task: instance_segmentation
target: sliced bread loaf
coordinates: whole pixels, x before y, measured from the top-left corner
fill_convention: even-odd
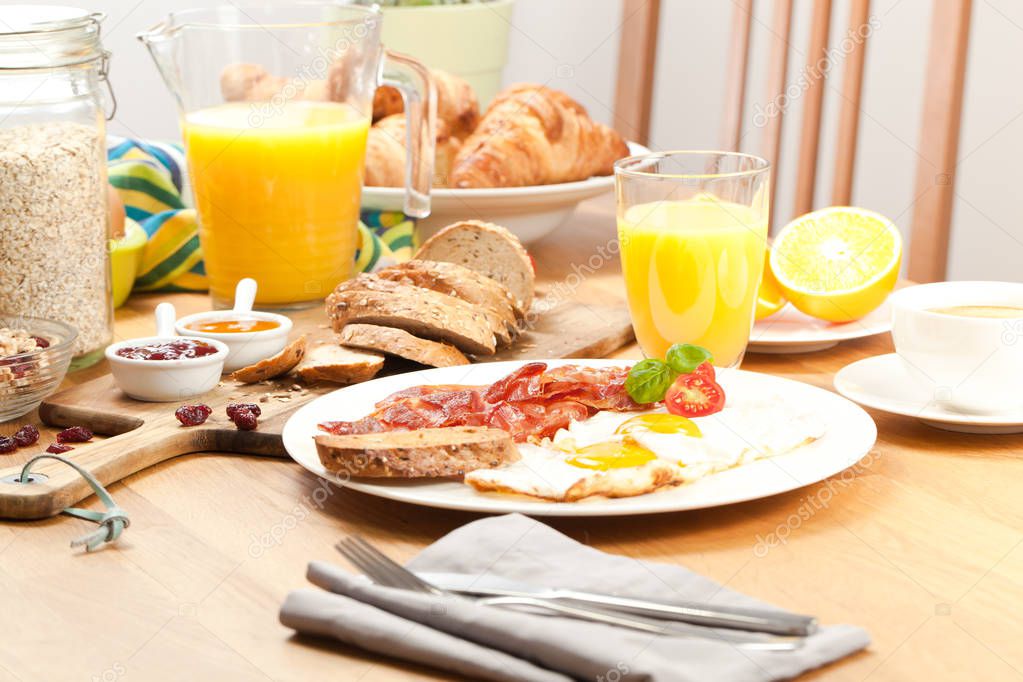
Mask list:
[[[419,338],[402,329],[368,324],[348,324],[339,333],[340,342],[349,347],[380,352],[400,357],[422,364],[435,367],[443,367],[470,364],[463,352],[448,344]]]
[[[397,270],[398,266],[373,273],[373,276],[383,280],[395,282],[438,292],[472,304],[479,313],[485,316],[499,346],[509,345],[518,331],[513,313],[508,310],[503,315],[490,305],[481,303],[470,298],[479,299],[479,295],[460,296],[452,286],[445,286],[443,282],[421,269],[412,276],[406,275],[404,271]],[[476,280],[486,280],[499,287],[497,283],[484,276],[451,263],[445,263],[441,265],[456,267],[471,274]],[[459,285],[461,289],[468,290],[472,288],[467,282]]]
[[[514,324],[524,316],[524,312],[506,287],[488,276],[457,263],[414,259],[390,267],[376,273],[379,277],[396,281],[402,281],[460,298],[466,302],[491,308],[510,324]]]
[[[384,357],[376,353],[359,351],[333,344],[323,344],[311,348],[304,359],[295,369],[295,374],[303,380],[310,383],[324,381],[342,384],[358,383],[373,378],[384,365]]]
[[[423,244],[415,255],[417,259],[457,263],[480,273],[502,284],[512,294],[520,311],[528,311],[533,299],[535,283],[535,275],[530,258],[518,238],[505,228],[495,224],[474,220],[468,220],[451,224],[432,236]]]
[[[320,434],[314,437],[321,464],[333,473],[358,477],[425,478],[460,476],[475,469],[490,468],[520,460],[520,455],[509,433],[499,429],[483,427],[448,427],[351,435]]]
[[[341,331],[347,324],[362,323],[399,328],[423,338],[447,342],[468,353],[487,355],[495,353],[496,341],[491,317],[484,311],[455,297],[407,284],[380,279],[373,275],[364,274],[339,285],[327,299],[327,312],[335,331]]]

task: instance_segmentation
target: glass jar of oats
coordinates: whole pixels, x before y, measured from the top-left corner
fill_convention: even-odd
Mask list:
[[[96,362],[113,336],[108,247],[109,241],[104,101],[108,57],[100,42],[101,15],[69,7],[20,5],[0,6],[0,314],[50,318],[73,325],[79,331],[71,367],[82,367]]]

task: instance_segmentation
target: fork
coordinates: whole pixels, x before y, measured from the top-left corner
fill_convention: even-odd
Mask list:
[[[619,626],[655,634],[699,638],[726,642],[741,648],[774,651],[790,651],[801,647],[804,639],[797,637],[761,636],[719,631],[667,623],[587,606],[569,605],[537,597],[523,596],[482,597],[474,600],[478,604],[502,607],[533,607],[579,619]],[[333,545],[348,561],[378,585],[438,596],[469,599],[461,595],[440,588],[424,580],[389,557],[360,536],[352,535]]]

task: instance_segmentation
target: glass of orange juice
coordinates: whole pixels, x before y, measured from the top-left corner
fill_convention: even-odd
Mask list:
[[[711,350],[715,366],[736,367],[743,358],[754,319],[758,288],[761,280],[768,234],[770,165],[766,160],[749,154],[711,151],[683,151],[646,154],[622,159],[615,165],[619,248],[628,301],[637,340],[646,356],[662,358],[673,343],[697,344]]]
[[[416,60],[384,51],[380,42],[382,15],[376,6],[356,6],[345,0],[305,0],[299,3],[241,2],[217,7],[177,11],[139,37],[147,46],[178,105],[192,189],[199,220],[199,239],[214,302],[220,307],[230,302],[237,282],[248,276],[258,280],[257,304],[276,308],[301,307],[321,301],[338,283],[353,276],[365,149],[376,86],[395,86],[404,97],[408,127],[405,213],[416,218],[428,215],[436,108],[428,71]],[[170,257],[166,267],[185,266]],[[163,245],[172,253],[178,244]]]

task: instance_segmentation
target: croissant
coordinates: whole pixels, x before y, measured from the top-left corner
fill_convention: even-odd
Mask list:
[[[365,161],[364,184],[368,186],[391,187],[400,187],[404,185],[406,158],[406,120],[403,113],[386,116],[371,127],[368,134]],[[460,141],[449,134],[446,123],[438,120],[435,152],[433,186],[440,187],[446,186],[448,176],[456,153],[460,145]]]
[[[611,174],[614,161],[628,155],[629,151],[624,139],[612,129],[590,119],[584,107],[562,92],[535,84],[516,84],[499,93],[487,110],[473,134],[464,140],[454,161],[449,187],[465,188],[526,186],[583,180],[595,175]]]
[[[446,123],[450,135],[462,139],[472,132],[479,120],[479,107],[475,92],[469,84],[461,78],[440,70],[431,70],[437,93],[437,119]],[[400,93],[392,87],[382,86],[376,90],[373,103],[373,120],[376,121],[396,113],[403,113],[404,105]]]
[[[220,75],[220,84],[222,95],[226,101],[265,101],[270,99],[279,92],[286,83],[286,79],[270,75],[265,68],[257,64],[243,63],[236,63],[225,66]]]
[[[233,63],[225,66],[220,75],[220,85],[223,98],[228,102],[248,101],[253,102],[264,102],[279,96],[301,100],[318,101],[335,101],[340,102],[345,100],[344,65],[339,61],[332,64],[328,70],[326,79],[303,80],[298,78],[293,79],[272,75],[262,65],[247,63]]]

